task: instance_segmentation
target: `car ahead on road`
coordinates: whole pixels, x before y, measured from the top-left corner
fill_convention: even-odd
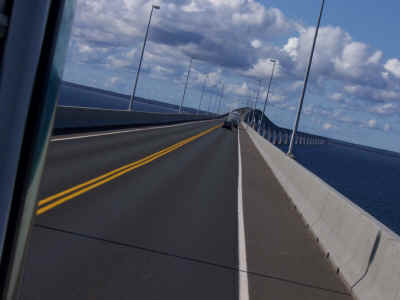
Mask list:
[[[240,120],[240,113],[236,112],[231,112],[224,121],[223,128],[232,129],[233,127],[237,128],[239,126]]]

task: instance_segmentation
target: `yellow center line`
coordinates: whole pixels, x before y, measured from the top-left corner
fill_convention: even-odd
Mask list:
[[[41,200],[37,206],[44,206],[40,208],[36,211],[36,215],[42,214],[50,210],[55,207],[60,205],[76,197],[127,173],[131,171],[147,164],[197,139],[213,131],[222,125],[217,125],[198,134],[175,144],[160,151],[132,163],[126,165],[97,177],[71,188]],[[50,202],[51,203],[45,206],[44,205]],[[58,199],[58,200],[53,202],[52,201]]]

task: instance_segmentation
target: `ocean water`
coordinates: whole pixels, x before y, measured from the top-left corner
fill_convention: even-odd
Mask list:
[[[398,186],[400,178],[400,155],[392,152],[376,149],[368,149],[364,147],[356,145],[348,145],[332,142],[322,145],[295,145],[294,153],[297,161],[337,190],[376,218],[396,233],[400,235],[400,203],[398,195]],[[287,152],[288,145],[278,147]]]
[[[67,82],[62,82],[60,89],[60,93],[58,105],[73,106],[110,109],[125,110],[128,108],[130,97],[126,95],[111,92],[89,87],[86,87]],[[177,113],[179,110],[179,106],[158,101],[136,97],[133,106],[133,110],[141,112],[166,113]],[[183,106],[183,111],[187,113],[196,113],[197,110]],[[201,111],[204,115],[207,112]]]

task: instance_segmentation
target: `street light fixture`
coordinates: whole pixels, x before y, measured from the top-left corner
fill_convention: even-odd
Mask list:
[[[273,64],[273,66],[269,83],[266,97],[264,105],[262,118],[260,119],[258,129],[259,131],[263,121],[263,117],[265,114],[266,106],[268,102],[269,98],[269,96],[271,85],[273,79],[275,68],[275,66],[277,62],[277,60],[271,59],[270,58],[270,62],[274,63]]]
[[[142,49],[139,65],[136,76],[133,92],[131,96],[131,97],[128,110],[130,111],[133,110],[133,104],[137,87],[139,77],[142,65],[144,53],[148,37],[150,25],[152,17],[153,11],[154,9],[159,10],[160,8],[160,6],[156,5],[152,5],[152,8],[150,14],[149,20],[146,31],[144,42]]]
[[[294,124],[294,128],[292,132],[289,148],[287,155],[290,157],[294,157],[293,155],[293,151],[294,141],[295,135],[298,128],[301,113],[304,99],[308,83],[310,73],[313,59],[313,56],[315,49],[317,39],[320,25],[325,3],[325,0],[322,0],[322,2],[320,12],[314,38],[308,66],[304,82],[304,84],[299,104],[296,119]]]

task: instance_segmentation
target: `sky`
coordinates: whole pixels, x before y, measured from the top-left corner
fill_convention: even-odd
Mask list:
[[[185,105],[197,108],[203,87],[206,86],[202,109],[214,108],[215,99],[224,90],[223,110],[228,111],[235,108],[254,104],[258,94],[257,108],[262,109],[266,95],[266,86],[272,70],[271,58],[278,61],[266,114],[277,125],[292,129],[294,122],[321,3],[321,0],[169,0],[77,0],[77,8],[64,76],[64,80],[80,84],[128,94],[132,91],[152,3],[160,5],[162,9],[154,11],[136,96],[177,104],[181,101],[190,58],[194,59],[185,101]],[[325,7],[311,71],[310,81],[304,103],[299,130],[359,144],[400,152],[400,43],[397,36],[399,22],[396,14],[400,9],[400,1],[386,0],[384,5],[379,0],[348,1],[341,0],[327,0]]]

